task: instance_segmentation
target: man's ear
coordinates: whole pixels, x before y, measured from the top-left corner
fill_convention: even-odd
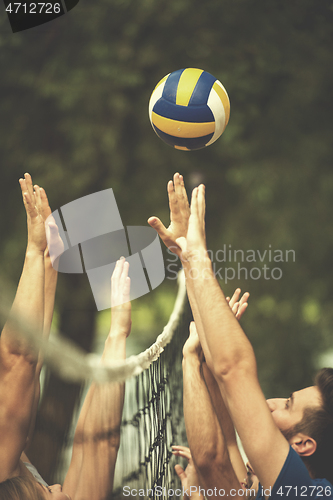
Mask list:
[[[316,450],[317,446],[316,440],[307,435],[300,433],[297,434],[291,438],[289,442],[292,447],[301,457],[310,456],[314,454]]]

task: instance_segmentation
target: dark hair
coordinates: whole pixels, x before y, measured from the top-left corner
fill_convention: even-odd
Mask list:
[[[319,408],[309,407],[305,408],[302,420],[287,432],[287,439],[298,433],[302,433],[308,435],[316,441],[317,445],[316,451],[311,456],[302,457],[303,461],[314,478],[325,478],[333,484],[333,468],[332,463],[333,441],[333,368],[324,368],[318,372],[315,379],[315,383],[320,392],[322,400],[322,406]]]
[[[37,482],[32,478],[28,476],[17,476],[6,480],[6,481],[0,483],[0,496],[1,500],[45,500],[42,490],[38,486]]]

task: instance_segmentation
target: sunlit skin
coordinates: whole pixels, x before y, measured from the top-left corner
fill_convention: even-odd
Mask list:
[[[46,487],[40,484],[38,484],[38,485],[42,490],[44,494],[44,498],[47,500],[72,500],[70,496],[62,492],[62,487],[60,484],[56,484],[48,487]]]
[[[281,431],[287,431],[302,420],[304,411],[306,407],[320,407],[322,403],[319,389],[315,386],[311,386],[295,392],[290,395],[289,398],[282,398],[268,399],[267,403],[272,414],[275,423]]]

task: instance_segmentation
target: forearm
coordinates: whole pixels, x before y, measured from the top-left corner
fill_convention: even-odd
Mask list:
[[[200,485],[205,489],[210,489],[215,492],[223,489],[227,492],[233,491],[238,491],[240,485],[238,479],[232,466],[224,436],[213,407],[202,373],[199,360],[195,355],[184,357],[183,363],[184,385],[184,416],[188,441],[192,456],[199,478]],[[211,498],[220,498],[216,495]]]
[[[237,443],[236,433],[230,416],[220,392],[219,388],[216,381],[206,363],[203,363],[202,366],[203,376],[207,386],[211,399],[213,407],[220,425],[223,430],[223,434],[225,438],[227,447],[231,446]]]
[[[124,383],[109,383],[101,385],[92,384],[88,391],[83,404],[75,431],[71,464],[64,485],[64,491],[72,496],[74,500],[78,494],[78,498],[102,500],[106,494],[112,490],[113,482],[114,468],[120,441],[120,429],[124,396]],[[105,346],[102,357],[102,363],[126,358],[126,336],[117,333],[112,329],[105,342]]]
[[[186,287],[188,298],[190,305],[193,317],[200,340],[202,349],[203,349],[207,363],[211,366],[212,362],[210,352],[207,343],[202,321],[199,310],[199,306],[198,306],[194,288],[194,280],[190,278],[190,266],[183,262],[183,267],[185,275],[186,281]]]
[[[220,391],[215,379],[207,365],[212,365],[211,356],[206,343],[203,348],[206,356],[206,362],[202,363],[202,372],[211,400],[207,403],[212,405],[212,412],[217,419],[224,438],[226,447],[227,447],[231,463],[239,481],[243,481],[246,476],[247,471],[238,447],[235,429],[232,421],[223,399]],[[188,278],[186,282],[187,284],[187,291],[192,311],[199,337],[206,342],[205,334],[194,290],[194,280]]]
[[[120,426],[124,392],[123,388],[124,384],[114,384],[92,385],[87,394],[80,415],[74,438],[72,459],[69,470],[64,483],[63,491],[71,495],[72,499],[104,500],[112,490],[113,485],[114,469],[120,441]]]
[[[48,251],[47,251],[45,255],[45,296],[44,317],[43,336],[48,338],[50,332],[52,321],[54,309],[55,297],[57,282],[58,275],[57,271],[53,268],[50,257]]]
[[[126,359],[126,341],[127,335],[120,331],[116,329],[111,329],[108,336],[105,342],[103,353],[101,359],[102,363],[106,363],[114,361],[121,361]]]
[[[72,461],[64,485],[64,491],[70,494],[74,499],[105,500],[112,489],[115,464],[120,442],[120,431],[125,387],[125,383],[105,383],[99,385],[93,384],[89,390],[83,405],[78,422],[74,440]],[[126,339],[131,329],[131,306],[129,301],[130,281],[128,274],[129,265],[124,258],[117,261],[115,269],[112,275],[111,300],[111,310],[112,314],[110,331],[106,340],[102,356],[101,363],[106,364],[125,359],[126,355]]]
[[[55,294],[57,281],[57,272],[53,269],[49,255],[48,250],[46,250],[44,256],[45,285],[44,288],[44,314],[43,333],[43,337],[47,339],[49,337],[53,315]],[[35,397],[32,411],[32,415],[26,450],[28,452],[30,444],[31,444],[35,427],[36,416],[38,409],[40,394],[40,374],[43,364],[42,356],[40,354],[37,365],[35,380]]]
[[[214,470],[223,464],[223,460],[228,460],[226,444],[219,424],[202,374],[200,361],[197,355],[192,354],[183,357],[183,386],[184,408],[184,415],[187,437],[193,460],[199,474],[205,481],[206,487],[213,487],[216,485],[206,483],[209,478],[208,473],[212,472],[214,476]]]
[[[187,263],[186,267],[186,276],[194,295],[203,328],[198,332],[201,344],[203,348],[208,365],[215,375],[222,378],[226,375],[230,373],[233,368],[237,367],[241,367],[246,370],[256,371],[256,363],[252,347],[234,315],[231,310],[219,285],[214,275],[210,259],[206,256],[201,259],[197,258]],[[217,344],[224,347],[220,349],[216,349]]]
[[[4,358],[6,355],[26,355],[30,362],[33,360],[36,361],[36,357],[29,341],[19,332],[26,326],[32,331],[41,336],[43,331],[44,311],[44,257],[43,252],[32,250],[28,247],[26,253],[24,265],[14,301],[10,312],[10,316],[5,325],[1,335],[1,353]]]
[[[94,396],[96,389],[98,393],[99,387],[92,383],[86,395],[86,396],[82,407],[80,413],[76,428],[74,440],[75,445],[83,442],[87,433],[89,438],[94,434],[100,432],[98,415],[100,410],[98,406],[100,402],[93,400],[100,397],[98,395]],[[110,332],[106,340],[101,360],[102,363],[125,359],[126,355],[126,337],[110,331]],[[119,427],[121,421],[121,417],[124,395],[124,383],[118,384],[107,384],[106,385],[111,393],[112,403],[115,407],[118,406],[120,411],[116,423]],[[115,418],[114,411],[110,411],[110,418]],[[113,402],[112,394],[114,392],[115,399]]]
[[[120,429],[124,402],[125,388],[125,382],[113,383],[106,384],[105,390],[106,389],[108,396],[105,396],[105,400],[109,406],[107,413],[108,417],[108,429],[110,430],[111,444],[114,448],[118,449],[120,440]],[[104,364],[114,361],[123,361],[126,357],[126,335],[111,327],[110,332],[106,340],[101,362]]]
[[[239,481],[243,481],[246,477],[247,471],[245,465],[238,447],[235,429],[229,413],[222,397],[218,386],[213,376],[206,363],[203,363],[202,368],[204,377],[212,402],[215,412],[224,436],[230,459],[233,468]]]

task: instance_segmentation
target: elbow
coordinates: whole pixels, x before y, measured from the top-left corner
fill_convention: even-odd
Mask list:
[[[120,434],[121,432],[120,425],[113,428],[108,431],[108,437],[106,440],[106,446],[118,452],[120,445]]]
[[[222,363],[214,367],[214,376],[217,382],[223,385],[228,385],[238,379],[246,377],[251,377],[256,376],[257,370],[256,363],[254,355],[249,357],[240,357],[235,359],[230,362],[226,363]]]
[[[196,468],[202,475],[206,475],[213,465],[223,464],[225,458],[224,453],[226,449],[223,436],[216,429],[215,433],[215,439],[209,438],[205,440],[205,446],[201,446],[197,453],[192,452],[193,458]]]
[[[26,387],[31,385],[35,379],[38,362],[37,358],[33,354],[27,353],[22,353],[6,352],[2,351],[0,354],[2,368],[12,379],[17,381],[21,380],[22,387]]]
[[[110,442],[110,446],[117,452],[119,451],[120,443],[120,431],[119,433],[115,433],[115,434],[112,438]]]
[[[1,360],[4,366],[8,369],[13,369],[18,370],[26,368],[31,368],[35,369],[38,361],[38,354],[31,348],[26,344],[17,342],[13,342],[1,347]]]
[[[208,474],[212,467],[212,464],[216,463],[217,453],[212,450],[207,450],[203,452],[197,457],[193,457],[194,464],[196,469],[201,476],[204,477]]]
[[[218,443],[215,447],[200,454],[200,456],[193,459],[196,469],[201,476],[208,478],[211,474],[215,474],[217,470],[222,470],[230,464],[230,460],[227,448],[222,443]]]
[[[230,379],[236,376],[238,379],[238,374],[242,374],[244,376],[251,376],[258,371],[254,351],[250,343],[247,344],[247,345],[241,348],[234,349],[228,356],[221,356],[214,364],[213,370],[216,380],[226,383]]]

